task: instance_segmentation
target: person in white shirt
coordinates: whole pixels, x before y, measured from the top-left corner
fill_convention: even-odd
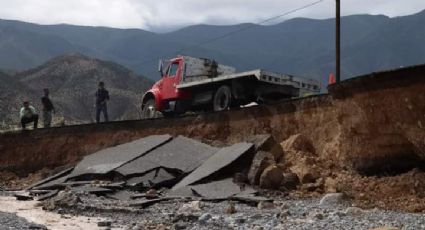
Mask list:
[[[30,105],[28,101],[23,102],[23,106],[20,111],[20,115],[22,128],[24,131],[26,128],[26,124],[33,122],[33,125],[34,129],[37,129],[39,116],[38,115],[34,107]]]

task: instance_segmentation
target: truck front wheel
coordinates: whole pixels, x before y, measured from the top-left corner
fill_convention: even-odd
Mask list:
[[[214,95],[213,102],[213,107],[214,111],[221,111],[229,109],[230,105],[231,107],[231,102],[232,96],[231,89],[230,87],[226,85],[221,85],[223,86],[219,87]]]
[[[149,99],[145,104],[142,110],[142,119],[148,119],[155,118],[157,117],[157,113],[155,101],[154,99]]]

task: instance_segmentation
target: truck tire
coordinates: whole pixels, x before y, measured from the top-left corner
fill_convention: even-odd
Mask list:
[[[222,86],[218,88],[214,95],[213,100],[213,110],[216,111],[223,111],[229,109],[231,105],[232,96],[231,89],[230,87],[226,85],[222,85]]]
[[[149,99],[145,104],[142,110],[142,119],[148,119],[157,118],[158,116],[157,117],[158,111],[157,113],[155,101],[154,99]]]

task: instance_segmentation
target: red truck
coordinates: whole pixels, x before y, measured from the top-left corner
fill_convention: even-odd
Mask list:
[[[142,118],[146,119],[158,117],[159,115],[168,116],[185,113],[187,111],[220,111],[225,110],[254,102],[259,103],[281,100],[281,99],[299,97],[320,92],[320,83],[314,80],[302,78],[284,74],[276,73],[259,69],[255,70],[237,73],[235,68],[219,64],[213,60],[202,58],[196,58],[185,56],[178,56],[178,57],[165,61],[160,60],[159,69],[162,78],[154,84],[151,89],[146,92],[142,99]]]

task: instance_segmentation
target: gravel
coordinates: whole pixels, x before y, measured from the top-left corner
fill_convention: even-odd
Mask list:
[[[77,214],[94,217],[101,217],[111,220],[111,228],[138,229],[151,229],[168,227],[172,229],[268,229],[368,229],[386,226],[409,230],[425,229],[425,214],[419,214],[380,210],[376,209],[366,210],[350,206],[350,202],[343,202],[325,206],[320,205],[320,199],[313,199],[295,200],[283,198],[275,198],[274,208],[260,209],[256,206],[251,206],[242,203],[218,202],[200,202],[194,209],[186,208],[182,209],[183,206],[190,207],[193,201],[183,200],[174,200],[158,203],[150,207],[143,209],[128,207],[128,203],[88,195],[81,197],[81,202],[69,208],[56,208],[57,212],[71,214]],[[225,213],[230,205],[234,205],[236,212],[232,214]],[[104,202],[106,207],[101,207]],[[97,208],[92,208],[94,203]]]
[[[85,194],[78,194],[78,202],[67,206],[56,206],[53,210],[61,214],[87,216],[93,219],[102,218],[107,225],[99,222],[99,226],[111,226],[111,229],[118,228],[135,230],[146,229],[218,229],[261,229],[265,230],[272,229],[354,229],[370,229],[380,227],[395,227],[405,230],[425,229],[425,213],[409,213],[376,209],[366,210],[351,206],[351,201],[332,202],[328,205],[319,204],[321,199],[292,199],[285,197],[275,197],[275,201],[267,208],[263,205],[250,205],[242,203],[226,201],[222,202],[196,202],[189,200],[170,200],[161,202],[144,209],[130,206],[131,201],[114,200],[108,198]],[[7,229],[37,229],[35,224],[29,222],[11,213],[0,213],[0,230]],[[234,206],[236,213],[229,214],[228,210],[230,206]],[[41,225],[39,229],[43,229]]]
[[[42,230],[47,229],[45,226],[39,225],[29,222],[23,218],[19,217],[15,214],[9,213],[0,212],[0,230],[15,230],[32,229],[36,230],[37,229]]]

